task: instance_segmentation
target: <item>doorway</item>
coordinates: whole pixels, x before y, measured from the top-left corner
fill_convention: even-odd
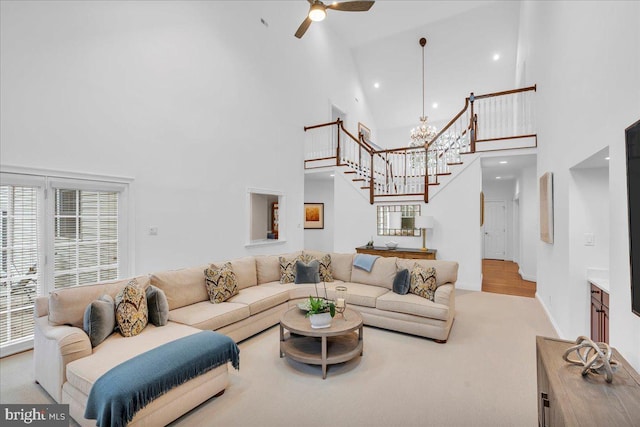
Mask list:
[[[505,260],[506,252],[506,201],[485,201],[485,208],[484,241],[484,258],[488,259]]]

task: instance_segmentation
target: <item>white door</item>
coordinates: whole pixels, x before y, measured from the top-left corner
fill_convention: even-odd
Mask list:
[[[503,201],[485,201],[485,213],[484,236],[484,257],[488,259],[495,259],[504,260],[506,253],[506,203]]]

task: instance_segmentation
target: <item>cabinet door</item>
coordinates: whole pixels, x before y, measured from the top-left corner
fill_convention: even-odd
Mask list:
[[[600,334],[601,330],[600,323],[600,314],[598,311],[601,306],[600,302],[594,298],[591,298],[591,339],[595,342],[600,342],[601,340]]]
[[[600,341],[609,344],[609,308],[603,305],[602,310],[599,314],[601,319],[601,336]]]

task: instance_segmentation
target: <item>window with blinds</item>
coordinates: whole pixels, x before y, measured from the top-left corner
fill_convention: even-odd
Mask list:
[[[38,215],[38,191],[36,187],[5,185],[0,185],[0,192],[0,345],[19,341],[30,338],[33,334],[33,307],[35,297],[41,293],[40,280],[39,252],[41,247],[39,230],[40,219]]]
[[[54,214],[54,285],[56,289],[114,279],[118,278],[118,193],[65,189],[55,189]]]
[[[128,249],[127,222],[128,180],[107,181],[49,176],[35,172],[23,173],[11,173],[1,172],[0,178],[0,357],[31,348],[34,330],[33,310],[36,297],[57,289],[112,280],[128,274]]]

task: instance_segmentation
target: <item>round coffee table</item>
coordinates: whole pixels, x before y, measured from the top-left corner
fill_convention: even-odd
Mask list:
[[[305,317],[306,313],[297,307],[293,307],[284,313],[280,322],[280,357],[287,357],[293,360],[303,363],[322,366],[323,379],[326,379],[327,365],[345,362],[363,354],[363,321],[359,312],[347,308],[343,314],[336,314],[330,327],[321,329],[312,329],[309,319]],[[285,329],[289,332],[285,334]]]

